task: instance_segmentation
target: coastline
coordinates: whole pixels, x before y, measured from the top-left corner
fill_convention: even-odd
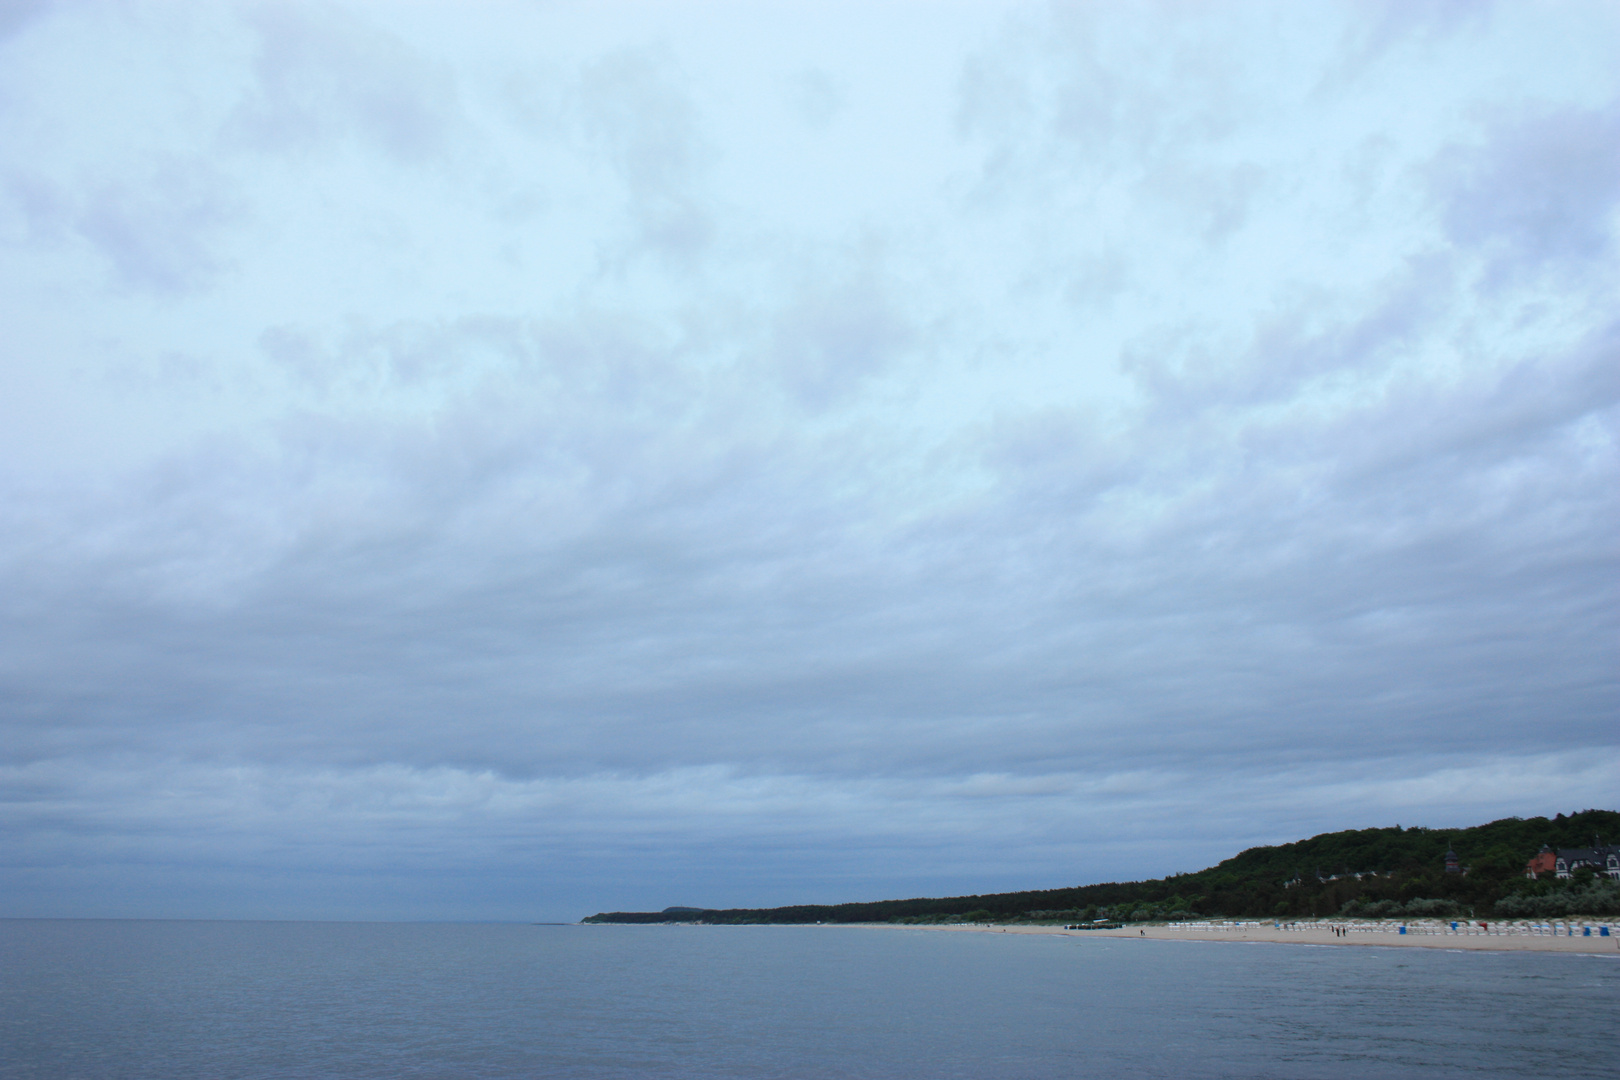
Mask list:
[[[1244,943],[1268,943],[1324,946],[1417,948],[1509,952],[1526,951],[1620,956],[1620,929],[1611,922],[1611,937],[1600,937],[1595,926],[1591,937],[1518,934],[1508,933],[1418,934],[1379,929],[1356,930],[1339,937],[1332,929],[1352,924],[1336,923],[1296,923],[1293,929],[1278,929],[1271,921],[1255,925],[1234,925],[1229,929],[1211,927],[1195,929],[1175,924],[1132,925],[1119,929],[1095,930],[1070,930],[1060,926],[999,926],[991,924],[904,924],[886,923],[826,924],[867,927],[988,933],[1049,934],[1083,938],[1112,938],[1134,940],[1166,940]]]

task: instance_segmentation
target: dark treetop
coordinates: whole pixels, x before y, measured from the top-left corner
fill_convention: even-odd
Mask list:
[[[1394,827],[1332,832],[1284,845],[1251,848],[1206,870],[1159,879],[998,894],[756,909],[669,908],[659,912],[609,912],[587,917],[587,923],[648,923],[697,922],[714,924],[852,922],[1053,921],[1100,917],[1142,921],[1217,916],[1305,917],[1334,915],[1415,916],[1463,915],[1517,917],[1620,913],[1620,884],[1581,870],[1571,880],[1525,878],[1525,864],[1544,844],[1557,848],[1591,846],[1597,837],[1620,838],[1620,811],[1587,810],[1567,816],[1504,819],[1471,828],[1444,830]],[[1446,871],[1448,849],[1456,853],[1459,872]]]

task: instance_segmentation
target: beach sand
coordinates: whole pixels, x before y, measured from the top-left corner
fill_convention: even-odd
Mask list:
[[[1059,926],[917,925],[911,928],[966,932],[1037,934],[1057,934],[1078,937],[1103,937],[1136,940],[1159,940],[1236,942],[1269,942],[1298,945],[1401,947],[1493,951],[1525,951],[1620,955],[1620,936],[1600,937],[1594,922],[1593,937],[1543,936],[1511,934],[1402,934],[1392,931],[1353,931],[1341,937],[1335,934],[1328,923],[1298,924],[1294,930],[1277,929],[1271,922],[1231,929],[1172,929],[1164,925],[1132,925],[1116,930],[1066,930]],[[1611,925],[1611,935],[1620,933],[1620,919]],[[893,927],[898,924],[861,924]]]

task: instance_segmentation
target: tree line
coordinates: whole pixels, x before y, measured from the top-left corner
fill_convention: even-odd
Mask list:
[[[1573,914],[1620,914],[1620,884],[1579,870],[1573,880],[1526,879],[1525,864],[1544,844],[1556,848],[1590,847],[1598,835],[1620,842],[1620,812],[1594,809],[1552,818],[1509,818],[1470,828],[1446,830],[1398,826],[1327,833],[1289,844],[1251,848],[1206,870],[1158,879],[995,894],[753,909],[672,909],[661,912],[607,912],[585,918],[588,923],[804,924],[820,923],[1064,922],[1095,919],[1154,921],[1224,917],[1310,918],[1342,915],[1375,917],[1438,916],[1554,917]],[[1466,872],[1447,874],[1444,861],[1450,846]]]

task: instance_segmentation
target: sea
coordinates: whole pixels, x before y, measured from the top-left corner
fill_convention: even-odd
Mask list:
[[[151,921],[0,920],[0,1079],[312,1078],[1135,1078],[1620,1077],[1620,957],[1102,938],[822,926],[750,927]]]

